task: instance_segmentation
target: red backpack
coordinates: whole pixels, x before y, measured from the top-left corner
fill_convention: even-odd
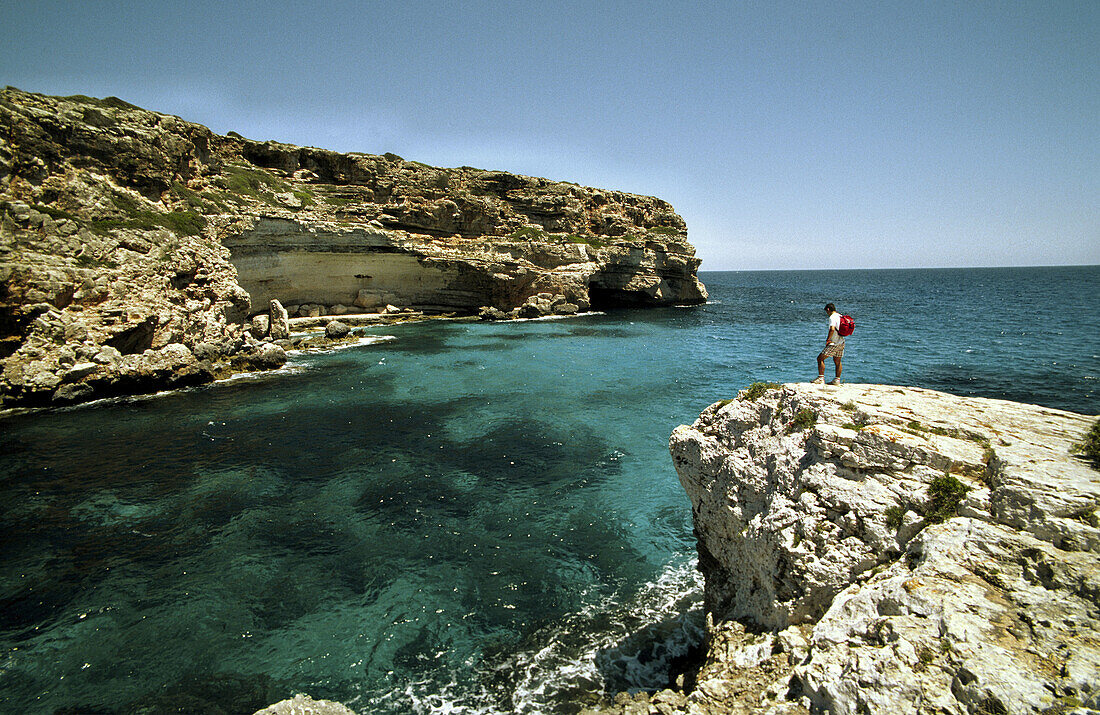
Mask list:
[[[854,330],[854,319],[849,315],[841,315],[838,331],[839,335],[843,337],[850,336]]]

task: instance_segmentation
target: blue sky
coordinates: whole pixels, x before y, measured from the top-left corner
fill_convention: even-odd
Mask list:
[[[684,217],[705,270],[799,268],[1100,264],[1100,2],[848,2],[828,3],[466,2],[191,3],[25,2],[0,1],[0,83],[47,94],[114,95],[141,106],[254,138],[372,153],[393,152],[429,164],[497,169],[662,197]]]

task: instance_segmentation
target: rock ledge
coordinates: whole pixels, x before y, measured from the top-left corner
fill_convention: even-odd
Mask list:
[[[959,397],[927,390],[876,385],[821,386],[791,383],[768,391],[756,400],[736,399],[710,405],[693,425],[677,427],[669,441],[675,467],[692,504],[708,616],[709,652],[693,691],[620,698],[612,712],[916,713],[1064,713],[1100,709],[1100,473],[1069,453],[1096,418],[1006,401]]]

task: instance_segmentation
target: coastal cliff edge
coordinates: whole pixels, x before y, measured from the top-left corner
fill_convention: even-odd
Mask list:
[[[1100,471],[1072,453],[1096,418],[1000,400],[960,397],[913,387],[791,384],[758,386],[707,408],[693,425],[677,427],[669,441],[675,468],[691,502],[705,589],[708,634],[704,662],[686,685],[657,693],[623,694],[598,712],[647,713],[987,713],[1094,712],[1100,705]]]

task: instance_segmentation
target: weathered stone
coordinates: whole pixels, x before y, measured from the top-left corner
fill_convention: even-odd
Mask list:
[[[110,346],[104,346],[96,352],[93,358],[93,362],[103,365],[112,365],[118,362],[122,357],[121,352],[115,348]]]
[[[257,339],[261,339],[268,335],[270,331],[270,319],[268,315],[256,315],[251,319],[250,326],[250,334]]]
[[[326,325],[325,330],[326,337],[332,339],[337,339],[345,337],[350,333],[351,327],[340,321],[333,320]]]
[[[1100,592],[1100,535],[1096,511],[1100,503],[1100,473],[1070,455],[1070,444],[1080,439],[1095,418],[1005,401],[958,397],[916,388],[858,385],[831,388],[787,384],[753,400],[739,399],[710,406],[693,425],[676,428],[670,442],[674,465],[691,500],[710,625],[709,663],[727,668],[716,680],[704,671],[689,698],[695,705],[676,712],[704,712],[729,705],[766,650],[753,653],[751,643],[718,646],[716,636],[735,623],[777,633],[778,648],[793,662],[773,669],[760,711],[775,713],[812,708],[830,713],[1034,713],[1066,704],[1100,708],[1100,623],[1095,594]],[[955,501],[935,501],[931,495],[941,484],[959,487]],[[801,427],[793,418],[804,410],[817,420]]]
[[[274,369],[282,366],[288,360],[285,351],[276,344],[264,342],[252,354],[250,360],[251,366],[255,369]]]
[[[479,312],[478,317],[482,320],[507,320],[512,318],[512,315],[492,306],[484,306]]]
[[[381,300],[379,295],[373,291],[363,290],[359,290],[353,303],[356,306],[366,309],[374,308],[380,304]]]
[[[93,362],[76,363],[62,374],[61,381],[64,383],[75,382],[89,375],[97,370],[101,366]]]
[[[289,335],[289,327],[287,311],[277,299],[270,300],[269,319],[269,332],[272,339],[286,339]]]
[[[321,700],[315,700],[304,694],[297,694],[292,698],[281,701],[256,712],[254,715],[355,715],[355,712],[342,704],[333,701]]]

